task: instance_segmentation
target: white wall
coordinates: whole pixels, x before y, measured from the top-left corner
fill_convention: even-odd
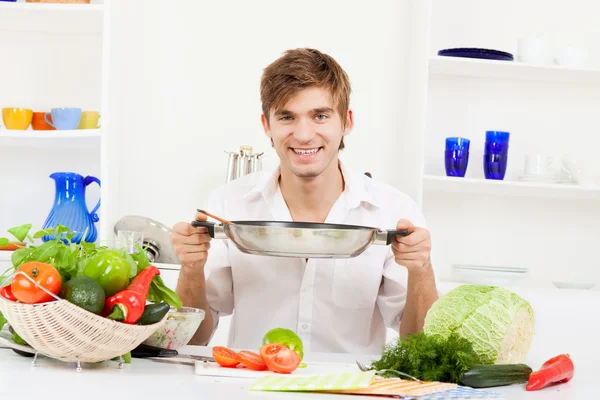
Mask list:
[[[276,1],[248,2],[199,2],[190,0],[171,2],[145,0],[122,2],[112,10],[111,80],[110,89],[111,141],[119,146],[110,146],[112,166],[118,198],[109,208],[113,218],[132,213],[148,216],[170,225],[180,220],[189,220],[211,190],[224,183],[227,163],[226,151],[236,150],[244,143],[266,153],[265,167],[277,165],[277,157],[263,131],[260,122],[259,83],[262,69],[289,48],[315,47],[335,57],[348,72],[353,86],[351,104],[356,116],[356,129],[347,139],[347,148],[340,157],[354,170],[371,172],[374,177],[398,186],[417,199],[419,190],[420,151],[413,149],[412,143],[420,144],[418,137],[408,130],[407,103],[408,44],[411,26],[407,2],[390,0],[371,3],[360,1],[307,1],[301,5]]]

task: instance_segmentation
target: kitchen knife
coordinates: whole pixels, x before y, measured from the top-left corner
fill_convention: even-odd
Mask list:
[[[152,346],[141,344],[135,349],[131,351],[132,357],[137,358],[151,358],[155,359],[159,358],[164,359],[171,359],[202,361],[215,362],[214,358],[210,357],[194,355],[189,355],[179,354],[177,350],[171,349],[164,349]]]

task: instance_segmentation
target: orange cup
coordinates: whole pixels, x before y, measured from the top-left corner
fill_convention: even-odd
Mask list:
[[[5,127],[10,130],[26,130],[32,122],[32,110],[28,109],[18,108],[2,108],[2,116]]]
[[[56,130],[55,128],[48,124],[45,120],[44,115],[47,113],[43,112],[35,112],[33,113],[32,122],[32,129],[35,130]],[[47,118],[52,122],[52,118],[50,113]]]

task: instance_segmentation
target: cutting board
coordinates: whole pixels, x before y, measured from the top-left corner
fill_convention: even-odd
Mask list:
[[[234,368],[229,368],[221,367],[218,363],[211,362],[195,361],[195,375],[204,376],[242,378],[253,379],[259,379],[266,376],[279,376],[283,375],[268,370],[264,371],[254,371],[247,368],[238,367]],[[309,362],[306,368],[298,368],[287,376],[309,376],[349,372],[353,373],[360,372],[356,364],[329,363],[323,362]]]

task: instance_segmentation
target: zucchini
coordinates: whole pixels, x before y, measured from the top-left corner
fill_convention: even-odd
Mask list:
[[[160,302],[162,303],[149,304],[145,306],[144,311],[142,315],[139,319],[136,324],[141,325],[150,325],[158,322],[162,320],[165,315],[167,314],[170,309],[170,305],[164,302]]]
[[[475,365],[470,369],[462,374],[460,384],[474,388],[485,388],[490,387],[503,386],[520,383],[527,382],[532,371],[530,367],[524,364],[495,364],[491,365]]]

